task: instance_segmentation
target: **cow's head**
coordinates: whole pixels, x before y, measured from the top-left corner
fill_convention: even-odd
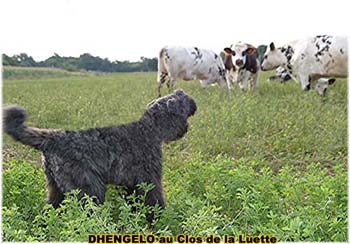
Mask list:
[[[325,95],[329,85],[331,85],[335,83],[336,79],[334,78],[319,78],[315,86],[315,89],[318,94],[322,96],[324,96]]]
[[[282,51],[281,48],[276,48],[273,42],[269,45],[269,46],[264,55],[263,60],[261,65],[261,69],[265,71],[270,70],[276,69],[278,67],[287,63],[288,60]]]
[[[232,48],[234,49],[228,48],[224,48],[225,53],[232,53],[232,61],[233,65],[235,65],[239,68],[246,67],[244,66],[248,63],[252,63],[253,60],[256,60],[257,54],[257,50],[254,46],[245,43],[239,42]]]

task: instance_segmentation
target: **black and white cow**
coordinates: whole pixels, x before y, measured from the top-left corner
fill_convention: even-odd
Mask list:
[[[221,88],[227,88],[225,70],[221,57],[211,50],[196,48],[198,47],[165,47],[160,50],[158,65],[158,76],[157,80],[159,84],[158,89],[158,95],[162,96],[160,91],[168,76],[169,79],[167,84],[169,88],[173,88],[176,80],[178,79],[189,80],[199,79],[202,87],[206,88],[211,84],[218,83]]]
[[[261,67],[262,70],[271,70],[281,66],[286,69],[292,78],[300,84],[303,90],[309,90],[313,82],[317,80],[315,88],[319,95],[324,95],[329,85],[333,84],[335,80],[334,77],[345,78],[348,74],[348,42],[346,37],[323,35],[319,35],[314,37],[302,40],[292,42],[277,49],[272,41],[269,48],[266,52]],[[320,79],[320,78],[333,77],[330,79]]]
[[[229,88],[234,82],[237,82],[241,90],[246,90],[249,81],[250,90],[253,90],[257,87],[259,71],[260,70],[259,61],[257,57],[257,49],[253,46],[249,44],[245,43],[239,42],[232,49],[229,47],[224,48],[225,57],[224,62],[225,67],[227,75],[228,84]]]

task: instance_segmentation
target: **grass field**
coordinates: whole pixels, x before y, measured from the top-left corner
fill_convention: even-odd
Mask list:
[[[97,73],[95,72],[88,72],[84,71],[76,72],[71,72],[61,69],[56,68],[34,67],[30,67],[8,66],[4,66],[2,74],[4,79],[15,79],[36,78],[58,77],[78,76],[82,76],[93,75]]]
[[[45,204],[45,181],[40,165],[40,154],[34,150],[15,142],[5,135],[3,145],[3,238],[7,241],[87,241],[87,233],[153,233],[159,235],[175,235],[182,233],[196,235],[219,234],[274,235],[281,241],[347,241],[347,89],[346,80],[339,80],[329,89],[326,97],[320,97],[313,91],[305,92],[293,81],[283,84],[265,81],[270,73],[261,73],[258,89],[254,92],[240,92],[237,87],[230,94],[222,92],[215,86],[203,91],[198,81],[189,82],[179,81],[176,86],[183,89],[195,99],[198,107],[197,113],[190,119],[190,130],[183,139],[163,146],[163,180],[166,202],[166,207],[154,228],[150,230],[144,219],[144,210],[142,206],[135,206],[140,210],[132,213],[130,205],[123,200],[121,189],[109,189],[106,203],[97,207],[92,204],[84,212],[74,196],[70,196],[62,207],[56,210]],[[44,128],[82,129],[127,123],[139,118],[150,101],[156,97],[156,73],[123,73],[100,76],[79,76],[9,79],[3,81],[3,104],[19,104],[27,109],[29,116],[29,125]],[[163,94],[168,91],[164,87]]]

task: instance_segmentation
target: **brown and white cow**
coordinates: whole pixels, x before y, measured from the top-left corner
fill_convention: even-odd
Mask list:
[[[159,84],[158,87],[158,95],[162,96],[160,91],[168,76],[169,79],[167,84],[169,88],[173,88],[174,84],[177,79],[190,80],[199,79],[202,87],[206,88],[211,84],[218,83],[221,88],[227,88],[224,64],[220,56],[211,50],[196,48],[198,47],[165,47],[160,50],[158,65],[158,76],[157,80]]]
[[[228,81],[227,83],[231,85],[236,81],[242,91],[247,89],[248,81],[249,83],[250,90],[254,90],[257,86],[260,67],[259,62],[257,55],[257,49],[253,46],[249,44],[245,43],[239,42],[232,49],[229,47],[224,48],[225,57],[224,62],[225,67]]]

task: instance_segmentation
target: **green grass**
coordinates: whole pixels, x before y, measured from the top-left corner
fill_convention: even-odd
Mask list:
[[[329,89],[326,97],[319,97],[314,91],[303,92],[295,82],[291,81],[286,84],[265,81],[270,73],[261,73],[258,89],[254,92],[240,92],[237,88],[229,94],[220,91],[217,86],[203,90],[197,81],[188,82],[178,81],[176,86],[182,88],[196,100],[198,111],[190,120],[190,130],[183,139],[163,146],[163,182],[166,200],[166,207],[153,230],[149,229],[142,216],[142,205],[137,213],[130,211],[131,207],[121,198],[122,190],[109,189],[106,203],[98,207],[91,205],[89,210],[96,216],[92,219],[73,197],[68,198],[64,207],[54,210],[45,204],[44,176],[40,166],[40,154],[36,151],[13,141],[5,134],[3,146],[3,236],[6,241],[65,241],[69,240],[86,241],[86,233],[154,233],[160,235],[186,233],[194,235],[219,234],[246,234],[250,235],[273,234],[281,241],[347,241],[347,91],[346,80],[339,80]],[[19,104],[27,109],[29,116],[29,125],[44,128],[81,129],[127,123],[139,118],[150,101],[156,97],[156,73],[140,73],[122,74],[100,76],[81,76],[11,79],[5,79],[3,85],[3,104]],[[163,94],[168,91],[164,87]]]
[[[3,70],[2,74],[4,79],[15,79],[32,78],[59,77],[80,76],[93,75],[97,73],[95,72],[85,72],[81,71],[79,72],[75,71],[73,72],[57,68],[33,67],[29,67],[7,66],[3,66]]]

